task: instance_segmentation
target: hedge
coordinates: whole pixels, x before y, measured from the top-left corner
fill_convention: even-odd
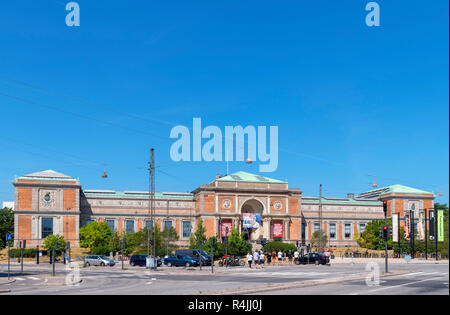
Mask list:
[[[289,252],[287,251],[291,250],[291,252],[295,252],[297,249],[295,245],[294,244],[279,242],[281,241],[271,241],[273,242],[269,242],[263,247],[264,249],[264,251],[271,251],[269,252],[275,251],[277,252],[281,250],[282,251]]]

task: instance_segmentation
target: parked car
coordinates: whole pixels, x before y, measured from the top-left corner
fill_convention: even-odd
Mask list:
[[[146,263],[147,255],[139,254],[134,254],[136,255],[132,255],[129,262],[131,266],[146,266]],[[162,263],[161,259],[157,258],[157,266],[161,266],[162,264]]]
[[[211,256],[203,250],[201,251],[198,249],[179,249],[175,251],[175,255],[187,255],[193,259],[196,260],[200,261],[200,258],[203,266],[210,266],[211,264]]]
[[[305,255],[301,257],[298,257],[300,258],[294,262],[297,264],[316,264],[316,261],[318,261],[318,263],[324,265],[329,263],[330,261],[329,257],[325,256],[325,255],[320,253],[314,252],[315,253],[310,253]]]
[[[114,260],[111,259],[103,255],[88,255],[90,256],[86,256],[84,260],[86,265],[87,266],[114,266],[115,264]]]
[[[177,254],[168,257],[164,259],[164,264],[168,266],[168,267],[175,266],[181,266],[192,267],[199,266],[199,260],[195,260],[190,257],[191,256],[181,254]]]

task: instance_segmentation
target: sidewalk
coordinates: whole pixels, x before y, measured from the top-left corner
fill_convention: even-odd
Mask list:
[[[337,257],[334,259],[330,259],[330,264],[351,264],[352,262],[356,264],[366,264],[370,262],[375,262],[380,264],[385,262],[385,258],[343,258]],[[416,258],[409,261],[411,262],[406,262],[404,258],[388,258],[388,263],[391,264],[449,264],[449,260],[437,260],[429,258],[427,261],[423,258]]]

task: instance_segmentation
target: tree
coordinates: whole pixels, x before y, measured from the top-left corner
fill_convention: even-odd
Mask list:
[[[251,251],[251,244],[245,241],[243,235],[243,233],[240,234],[237,228],[233,227],[230,234],[228,242],[228,246],[227,250],[228,254],[233,255],[245,255],[249,252]]]
[[[364,231],[357,240],[359,246],[364,248],[376,250],[380,250],[385,249],[385,242],[380,233],[380,229],[385,225],[384,219],[378,219],[369,222],[366,227]],[[391,237],[388,241],[388,249],[393,249],[393,242]],[[387,222],[387,224],[392,231],[392,221],[390,218]]]
[[[178,246],[172,243],[173,242],[177,241],[179,238],[177,234],[176,230],[173,226],[168,229],[164,229],[162,233],[162,238],[164,242],[164,253],[168,255],[170,255]]]
[[[0,209],[0,249],[4,248],[7,244],[6,243],[6,234],[13,234],[14,232],[14,215],[12,209],[8,208],[4,207],[6,208]]]
[[[63,251],[65,248],[65,240],[63,236],[61,235],[55,234],[57,235],[48,235],[45,239],[43,243],[44,247],[47,251],[52,251],[54,248],[55,250],[56,251]],[[56,246],[56,241],[57,243],[58,246]]]
[[[445,218],[447,218],[449,214],[449,209],[447,204],[445,204],[435,203],[434,205],[436,210],[443,210],[444,219]]]
[[[312,234],[311,241],[311,246],[316,248],[319,247],[320,244],[326,244],[327,242],[327,238],[326,234],[322,231],[322,238],[320,238],[320,231],[316,231]]]
[[[200,243],[201,241],[205,242],[207,238],[206,237],[205,232],[206,234],[206,229],[203,225],[203,221],[204,220],[200,219],[197,226],[197,230],[191,235],[190,240],[190,249],[199,249],[200,247]]]
[[[97,247],[103,247],[108,245],[111,237],[112,233],[110,228],[106,222],[100,222],[94,221],[84,226],[79,230],[80,244],[81,247],[87,248],[91,249]]]
[[[211,239],[213,239],[214,258],[222,257],[224,254],[225,253],[224,244],[218,240],[217,236],[213,236],[208,239],[202,249],[209,254],[211,254]]]

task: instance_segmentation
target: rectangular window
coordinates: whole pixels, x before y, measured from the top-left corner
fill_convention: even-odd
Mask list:
[[[114,232],[115,228],[115,221],[113,220],[106,220],[106,222],[112,232]]]
[[[330,223],[330,238],[335,239],[336,237],[336,224],[334,223]]]
[[[314,231],[312,232],[316,232],[319,231],[320,227],[319,223],[314,223]]]
[[[169,230],[172,226],[172,221],[164,221],[164,228],[165,230]]]
[[[42,218],[42,224],[41,228],[42,234],[41,233],[42,239],[43,239],[47,237],[48,235],[52,235],[53,233],[53,218]]]
[[[129,233],[134,233],[134,221],[132,220],[126,220],[126,232]]]
[[[183,230],[182,234],[183,238],[189,238],[191,233],[191,222],[189,221],[183,221]]]
[[[362,233],[364,232],[365,228],[365,224],[364,223],[360,223],[359,226],[359,232]]]
[[[351,224],[345,224],[345,238],[350,238],[351,236]]]
[[[152,226],[152,221],[150,220],[146,220],[145,223],[145,228],[148,230],[150,230]]]

